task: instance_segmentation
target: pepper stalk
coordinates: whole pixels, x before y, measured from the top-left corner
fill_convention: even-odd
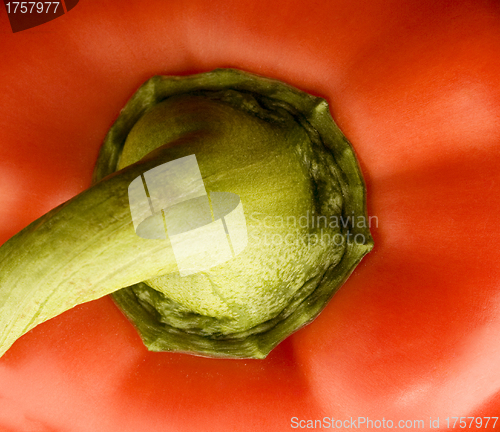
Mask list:
[[[147,348],[154,351],[180,351],[204,356],[238,358],[263,358],[283,339],[316,317],[373,244],[367,223],[364,182],[351,146],[331,118],[326,102],[280,82],[238,71],[225,69],[186,77],[153,77],[144,84],[129,101],[107,135],[97,160],[92,187],[32,223],[0,248],[0,356],[22,335],[33,327],[79,304],[110,294],[138,330]]]

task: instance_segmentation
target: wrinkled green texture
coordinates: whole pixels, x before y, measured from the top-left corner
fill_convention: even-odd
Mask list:
[[[0,248],[0,356],[20,336],[38,324],[76,305],[111,293],[120,307],[135,325],[147,347],[155,351],[179,351],[209,356],[263,358],[284,338],[314,318],[373,245],[368,227],[354,223],[318,227],[311,223],[313,216],[366,218],[365,188],[352,148],[330,117],[326,102],[281,83],[234,70],[217,70],[209,73],[185,77],[155,77],[146,82],[130,100],[107,135],[95,168],[92,187],[31,224]],[[152,168],[191,154],[196,156],[207,192],[232,192],[240,197],[245,213],[249,241],[245,250],[233,259],[201,273],[180,277],[169,240],[143,239],[135,233],[129,208],[128,187],[133,180]],[[332,242],[335,235],[350,241]],[[305,226],[298,223],[301,217],[309,219]],[[361,241],[352,241],[356,234]]]
[[[311,226],[313,217],[365,216],[364,185],[351,147],[331,119],[325,102],[278,82],[231,70],[219,70],[214,72],[185,78],[155,77],[141,88],[123,112],[108,141],[109,148],[123,147],[117,167],[122,168],[137,161],[158,146],[171,146],[172,160],[191,154],[197,155],[207,191],[228,191],[239,195],[244,206],[249,234],[249,246],[239,257],[205,272],[181,278],[177,272],[148,280],[114,294],[114,298],[138,328],[150,350],[177,350],[221,357],[265,357],[273,347],[292,332],[314,318],[361,258],[373,245],[367,228],[335,226]],[[353,235],[362,233],[363,244],[332,242],[336,233],[345,237],[347,229]],[[306,228],[299,223],[301,216],[309,221]],[[102,157],[103,166],[109,165],[108,158]]]

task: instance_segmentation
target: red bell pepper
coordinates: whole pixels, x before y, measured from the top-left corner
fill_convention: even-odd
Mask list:
[[[500,3],[492,0],[432,1],[428,0],[234,1],[179,0],[163,1],[82,0],[70,12],[39,26],[13,33],[5,9],[0,8],[0,237],[2,243],[42,214],[89,187],[93,168],[104,136],[128,98],[142,82],[156,74],[184,74],[207,71],[219,67],[232,67],[279,79],[328,100],[334,119],[354,146],[367,184],[369,214],[376,217],[372,230],[375,246],[317,319],[279,345],[265,360],[216,360],[177,354],[147,352],[132,326],[108,297],[81,305],[23,335],[0,360],[0,431],[279,431],[332,425],[339,429],[374,428],[383,421],[386,428],[464,428],[491,429],[500,412],[500,266],[497,249],[500,238],[500,169]]]

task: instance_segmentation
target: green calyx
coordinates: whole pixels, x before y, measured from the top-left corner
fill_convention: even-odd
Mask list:
[[[351,147],[330,116],[326,102],[276,81],[233,70],[217,70],[208,73],[184,77],[155,77],[147,81],[129,101],[105,139],[94,171],[93,186],[24,229],[0,248],[0,356],[19,337],[34,326],[78,304],[112,293],[114,299],[138,330],[146,346],[153,351],[180,351],[204,356],[238,358],[263,358],[282,340],[315,317],[373,245],[366,216],[364,183]],[[132,187],[145,188],[152,214],[155,208],[154,191],[162,185],[151,183],[148,174],[174,165],[180,168],[170,177],[183,180],[185,198],[168,197],[180,205],[164,208],[138,225],[132,206]],[[223,225],[232,255],[214,262],[221,250],[207,229],[222,230]],[[179,163],[195,160],[196,169]],[[193,268],[182,266],[195,256]],[[199,192],[199,175],[205,190]],[[193,252],[185,247],[186,243],[197,249]]]

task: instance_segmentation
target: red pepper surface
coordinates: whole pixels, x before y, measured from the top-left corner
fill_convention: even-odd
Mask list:
[[[439,418],[441,428],[446,428],[446,417],[492,417],[500,414],[500,261],[497,256],[500,239],[500,3],[492,0],[333,0],[329,1],[193,0],[149,1],[83,0],[64,16],[25,31],[12,33],[5,10],[0,7],[0,234],[1,244],[45,212],[89,187],[92,172],[102,140],[124,104],[142,82],[156,74],[189,74],[227,66],[279,79],[328,100],[333,117],[354,146],[366,181],[375,247],[315,321],[280,344],[265,360],[216,360],[178,354],[148,352],[130,324],[109,297],[84,304],[29,331],[0,360],[0,430],[9,432],[42,431],[278,431],[307,427],[307,420],[341,420],[345,430],[360,418],[394,422],[422,419],[429,430],[429,421]]]

